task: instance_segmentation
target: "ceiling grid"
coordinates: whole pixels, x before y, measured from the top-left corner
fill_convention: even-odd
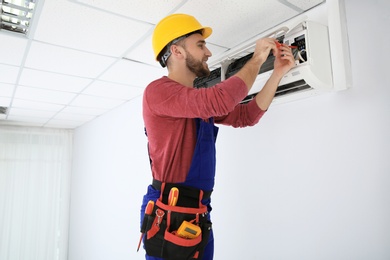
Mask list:
[[[0,28],[0,107],[7,108],[6,113],[0,114],[0,125],[19,125],[64,128],[76,128],[113,109],[142,95],[144,89],[149,82],[166,74],[166,70],[161,68],[153,58],[151,43],[151,36],[155,23],[170,13],[188,13],[195,16],[202,24],[212,27],[214,31],[207,44],[215,57],[268,29],[298,14],[297,9],[309,9],[324,1],[316,0],[290,0],[282,1],[266,0],[260,1],[254,0],[237,2],[232,0],[198,1],[176,0],[170,1],[152,0],[148,1],[138,0],[131,1],[125,0],[112,1],[94,0],[36,0],[35,13],[31,23],[30,31],[25,35],[17,35]],[[2,2],[12,2],[17,0],[2,0]],[[212,56],[209,61],[214,61]]]

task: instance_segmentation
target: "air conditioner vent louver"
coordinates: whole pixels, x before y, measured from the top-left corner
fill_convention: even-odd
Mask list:
[[[309,90],[314,89],[306,83],[305,80],[299,80],[294,82],[279,86],[275,94],[275,98],[279,98],[280,97],[298,92],[301,92],[305,90]],[[258,93],[254,93],[249,95],[243,99],[240,103],[246,103],[253,99],[256,95]]]
[[[289,94],[305,90],[312,89],[305,81],[306,80],[299,80],[288,84],[282,85],[280,85],[277,89],[275,96],[276,97],[278,97]]]
[[[210,72],[210,75],[206,77],[196,78],[194,81],[194,87],[197,88],[205,88],[213,86],[218,83],[221,82],[221,68],[218,68]]]
[[[253,55],[253,53],[251,53],[235,61],[229,65],[226,74],[226,78],[228,78],[232,76],[240,70],[245,64]],[[272,70],[273,70],[273,65],[275,58],[271,53],[263,64],[260,69],[259,74]]]

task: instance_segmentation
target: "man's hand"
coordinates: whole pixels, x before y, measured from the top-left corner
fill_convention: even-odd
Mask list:
[[[277,51],[275,40],[271,38],[264,38],[263,39],[259,39],[256,43],[254,52],[252,57],[235,75],[243,80],[248,88],[248,92],[250,91],[262,65],[267,59],[269,55],[271,50]]]
[[[272,74],[261,91],[257,94],[255,98],[258,106],[263,110],[267,110],[271,103],[277,89],[279,83],[282,78],[291,68],[295,66],[295,61],[291,50],[288,46],[279,43],[274,40],[275,48],[272,48],[275,58],[274,65],[274,69]]]
[[[295,60],[291,49],[286,45],[277,43],[277,48],[273,49],[273,53],[275,57],[274,66],[274,72],[275,76],[282,78],[289,70],[295,66]]]
[[[276,51],[277,51],[277,46],[274,38],[263,38],[256,41],[255,49],[253,54],[253,58],[260,61],[261,65],[266,61],[269,55],[271,50]]]

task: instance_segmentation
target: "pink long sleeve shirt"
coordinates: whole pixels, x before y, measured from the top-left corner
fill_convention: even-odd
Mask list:
[[[239,78],[234,76],[212,87],[197,89],[184,86],[164,76],[161,78],[150,83],[144,91],[143,102],[143,115],[149,143],[149,154],[152,161],[152,172],[153,178],[160,181],[173,183],[184,182],[190,167],[195,146],[196,140],[196,127],[194,118],[198,118],[207,119],[213,116],[215,123],[239,127],[253,126],[257,123],[265,112],[258,107],[254,99],[246,104],[238,104],[247,95],[248,91],[244,82]]]

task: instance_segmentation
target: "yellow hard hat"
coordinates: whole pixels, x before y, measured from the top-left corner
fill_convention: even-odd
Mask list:
[[[185,14],[172,14],[162,19],[156,26],[153,33],[152,40],[152,44],[154,52],[155,58],[158,62],[159,53],[163,50],[166,45],[175,39],[195,31],[202,30],[202,34],[204,38],[206,38],[211,35],[212,31],[211,27],[203,27],[193,16]]]

